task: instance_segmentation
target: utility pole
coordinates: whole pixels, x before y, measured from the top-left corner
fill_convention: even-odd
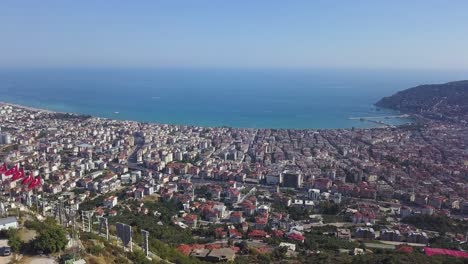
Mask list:
[[[93,211],[82,211],[82,224],[83,232],[91,232],[92,230],[92,217]]]
[[[62,225],[62,227],[64,223],[63,222],[63,200],[60,200],[57,207],[58,212],[58,216],[60,225]]]
[[[109,232],[108,223],[108,219],[104,217],[98,217],[99,221],[99,235],[101,235],[103,234],[103,230],[102,230],[104,227],[105,231],[104,235],[106,238],[106,240],[109,240]]]
[[[72,227],[73,236],[76,240],[77,238],[76,221],[76,211],[72,209],[70,213],[71,217]]]
[[[39,199],[37,195],[35,200],[36,206],[36,212],[40,214],[39,203]]]
[[[149,255],[149,245],[148,240],[149,236],[149,232],[145,230],[141,230],[141,234],[143,237],[143,245],[142,245],[144,252],[147,258]]]
[[[64,226],[68,227],[70,226],[70,222],[72,222],[72,226],[75,220],[76,212],[73,208],[72,208],[68,206],[64,208],[64,213],[65,215],[66,225]]]

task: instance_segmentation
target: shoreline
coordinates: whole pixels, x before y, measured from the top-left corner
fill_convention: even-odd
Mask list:
[[[67,113],[66,112],[62,112],[50,110],[27,106],[14,103],[7,102],[3,101],[0,101],[0,105],[8,105],[10,106],[19,108],[24,109],[31,111],[41,112],[48,113],[53,114],[51,113],[56,113],[67,114]],[[73,113],[68,113],[68,114],[72,114]]]
[[[201,127],[208,128],[222,128],[222,127],[238,129],[267,129],[290,130],[311,130],[315,131],[326,130],[343,130],[358,129],[362,130],[377,129],[393,128],[411,124],[417,123],[416,117],[410,114],[400,113],[400,116],[406,116],[403,118],[410,119],[414,121],[396,125],[388,124],[379,126],[369,127],[354,127],[332,128],[276,128],[268,127],[264,128],[250,127],[240,127],[225,125],[213,126],[209,126],[189,124],[162,123],[152,121],[141,121],[129,119],[120,119],[109,117],[101,117],[94,115],[81,113],[77,113],[58,111],[50,110],[38,107],[34,107],[10,102],[0,101],[0,105],[6,105],[35,112],[40,112],[50,114],[66,114],[80,116],[88,116],[92,118],[96,118],[116,121],[123,122],[129,122],[146,123],[158,125],[183,126]],[[384,119],[384,116],[371,117],[371,118]],[[393,111],[395,110],[389,109],[387,109]],[[365,122],[364,120],[359,122]],[[351,119],[352,117],[347,118]]]

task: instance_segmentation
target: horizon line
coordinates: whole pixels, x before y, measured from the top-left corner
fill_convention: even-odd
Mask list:
[[[51,66],[53,65],[45,66],[12,66],[0,65],[0,70],[244,70],[248,71],[249,70],[255,71],[256,70],[328,70],[351,71],[432,71],[457,72],[468,71],[468,68],[452,68],[418,67],[366,67],[326,66],[296,66],[292,67],[286,66],[283,67],[279,66],[248,66],[244,67],[236,66],[189,66],[177,65],[163,66],[159,65],[147,66],[135,66],[129,65],[125,66],[121,65],[61,65]]]

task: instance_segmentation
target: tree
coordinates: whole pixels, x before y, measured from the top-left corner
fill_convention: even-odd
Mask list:
[[[147,264],[151,264],[152,263],[145,255],[143,251],[139,250],[135,250],[130,254],[129,258],[135,263]]]
[[[340,209],[339,205],[332,203],[328,201],[324,202],[322,202],[320,203],[321,213],[324,214],[331,215],[335,215],[339,213]]]
[[[45,253],[55,253],[63,250],[68,242],[65,231],[62,227],[56,226],[49,226],[39,231],[38,237],[33,241],[33,245],[34,249],[43,251]]]
[[[286,256],[286,255],[288,248],[286,247],[277,247],[273,250],[272,255],[275,259],[280,260],[284,259]]]
[[[9,229],[7,232],[8,241],[8,245],[11,247],[12,251],[18,253],[20,250],[23,244],[19,237],[18,230],[16,229]]]
[[[259,254],[257,257],[257,259],[258,263],[263,264],[268,264],[272,262],[270,255],[266,254]]]
[[[234,261],[235,264],[248,264],[252,263],[251,259],[249,257],[245,256],[237,256]]]
[[[411,215],[413,216],[408,216],[402,219],[402,222],[406,223],[411,224],[421,229],[435,231],[442,233],[451,232],[461,233],[465,233],[468,228],[468,223],[465,221],[458,221],[445,216],[439,215]]]
[[[104,251],[104,246],[97,244],[98,245],[94,245],[89,248],[89,253],[93,255],[98,256],[102,255],[102,254]]]

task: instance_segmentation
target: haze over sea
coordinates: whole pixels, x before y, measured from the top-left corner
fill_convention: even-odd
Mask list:
[[[396,113],[389,110],[378,110],[372,105],[381,98],[407,88],[426,83],[439,83],[468,78],[467,73],[454,71],[379,70],[347,70],[249,69],[245,70],[227,69],[27,69],[1,69],[0,74],[0,101],[8,102],[57,111],[79,113],[109,118],[161,123],[208,126],[226,126],[256,128],[331,128],[374,127],[373,123],[349,119],[349,117],[376,116],[392,115]],[[400,124],[409,121],[400,119],[384,120],[393,124]]]

